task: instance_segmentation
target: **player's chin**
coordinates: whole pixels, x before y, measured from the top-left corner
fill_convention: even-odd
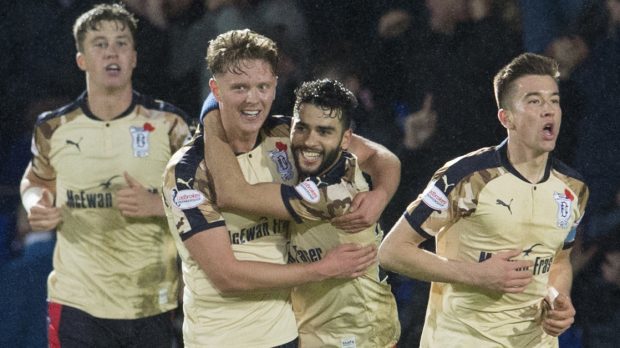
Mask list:
[[[307,165],[302,162],[304,161],[300,159],[298,163],[299,163],[299,166],[300,172],[307,176],[316,176],[318,173],[319,169],[319,165]]]

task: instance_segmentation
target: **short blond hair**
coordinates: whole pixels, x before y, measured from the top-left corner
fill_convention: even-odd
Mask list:
[[[242,30],[232,30],[222,34],[210,41],[206,57],[208,68],[213,75],[228,72],[239,73],[242,69],[242,61],[258,59],[267,62],[270,66],[274,74],[276,74],[278,61],[278,51],[277,46],[274,41],[266,37],[248,29]]]

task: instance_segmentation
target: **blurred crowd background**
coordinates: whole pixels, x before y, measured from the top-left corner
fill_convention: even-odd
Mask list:
[[[309,0],[125,0],[126,7],[140,19],[137,36],[138,66],[134,73],[134,89],[178,105],[196,120],[204,97],[208,94],[208,73],[204,59],[209,40],[227,30],[249,28],[276,40],[281,52],[277,96],[272,113],[291,115],[294,89],[304,80],[327,77],[342,81],[361,101],[354,118],[357,133],[387,146],[402,159],[401,187],[381,218],[384,230],[388,231],[407,206],[423,189],[433,172],[449,159],[478,148],[498,144],[506,136],[497,119],[491,77],[515,56],[524,51],[545,54],[559,60],[561,72],[560,84],[563,121],[555,155],[581,173],[592,190],[586,217],[581,225],[572,257],[575,275],[572,298],[578,313],[573,328],[561,337],[561,347],[620,347],[620,0]],[[31,233],[20,202],[18,186],[30,156],[31,131],[38,114],[65,104],[85,90],[83,73],[77,68],[71,28],[76,18],[102,0],[2,0],[0,85],[3,105],[0,111],[0,303],[0,347],[46,347],[45,282],[50,269],[55,232]],[[392,284],[398,303],[402,328],[401,347],[417,347],[426,307],[428,284],[392,274]],[[7,337],[19,337],[19,342],[2,342]]]

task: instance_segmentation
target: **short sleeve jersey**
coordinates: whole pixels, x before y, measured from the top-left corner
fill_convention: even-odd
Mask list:
[[[495,346],[528,347],[557,345],[557,340],[545,334],[536,319],[541,313],[540,303],[546,294],[550,268],[558,251],[572,247],[577,225],[584,213],[589,189],[577,173],[550,155],[543,179],[538,183],[530,183],[514,169],[507,158],[507,140],[496,147],[484,148],[449,162],[435,173],[426,189],[406,210],[405,217],[415,231],[426,238],[436,237],[436,254],[452,259],[473,262],[482,262],[498,252],[522,248],[522,254],[516,259],[533,261],[533,280],[521,294],[497,294],[458,284],[432,283],[421,347],[445,346],[457,341],[466,346]]]
[[[292,341],[298,336],[294,317],[290,302],[290,289],[279,289],[245,292],[233,295],[222,295],[213,285],[182,242],[198,233],[209,234],[213,228],[225,226],[228,231],[234,256],[239,260],[259,261],[280,264],[286,264],[288,236],[290,222],[265,216],[233,214],[219,211],[216,205],[204,158],[203,139],[200,129],[191,143],[173,156],[165,172],[163,192],[167,216],[182,260],[185,285],[184,298],[185,318],[183,332],[185,346],[208,347],[273,347]],[[271,116],[260,132],[258,144],[249,152],[237,155],[238,162],[247,181],[251,183],[274,182],[293,184],[297,178],[291,159],[289,136],[290,127],[288,121]]]
[[[158,190],[161,183],[161,175],[171,155],[188,139],[189,131],[182,112],[171,105],[134,92],[131,105],[123,114],[110,121],[99,120],[89,111],[86,92],[70,105],[40,115],[34,130],[32,149],[32,170],[41,180],[56,181],[56,206],[61,208],[63,222],[57,227],[58,236],[53,259],[54,268],[48,280],[49,300],[80,309],[96,317],[111,319],[135,319],[154,315],[177,308],[178,275],[176,261],[176,250],[164,217],[136,218],[124,217],[117,207],[117,190],[127,186],[124,177],[125,171],[149,189]]]
[[[377,263],[369,268],[364,276],[352,280],[332,279],[299,286],[293,289],[291,297],[299,331],[301,345],[309,347],[393,347],[399,339],[400,329],[395,300],[387,283],[387,277],[380,269]],[[378,224],[358,233],[351,234],[335,228],[327,220],[344,214],[349,210],[352,200],[358,192],[368,191],[368,185],[357,163],[355,155],[344,152],[328,172],[321,176],[308,178],[294,188],[283,188],[283,198],[291,213],[299,223],[303,218],[303,223],[294,226],[289,253],[291,262],[305,263],[317,261],[324,257],[327,251],[343,243],[354,243],[362,245],[374,244],[378,246],[382,239],[383,232]]]

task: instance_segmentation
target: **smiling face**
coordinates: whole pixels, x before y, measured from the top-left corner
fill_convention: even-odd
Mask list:
[[[277,80],[271,67],[266,61],[258,59],[242,60],[239,64],[239,71],[228,71],[218,74],[210,80],[210,87],[219,103],[219,107],[222,117],[222,124],[230,141],[236,138],[256,137],[259,131],[269,114],[275,96]]]
[[[500,109],[499,114],[500,121],[508,131],[509,141],[519,149],[534,156],[538,156],[548,153],[554,149],[560,129],[562,112],[561,113],[559,91],[557,83],[551,76],[543,75],[525,75],[515,80],[511,86],[509,105],[504,109]]]
[[[132,35],[128,27],[117,21],[102,21],[98,23],[97,30],[91,30],[87,31],[82,45],[84,49],[77,53],[76,60],[79,68],[86,72],[88,88],[112,91],[114,90],[131,89],[131,80],[132,74],[137,62],[137,56]]]
[[[303,176],[313,176],[321,174],[331,167],[338,158],[343,148],[347,148],[349,144],[352,130],[348,129],[343,132],[343,126],[340,119],[342,111],[319,107],[313,104],[305,103],[299,106],[299,111],[293,120],[293,129],[291,135],[292,145],[292,149],[298,170]]]

